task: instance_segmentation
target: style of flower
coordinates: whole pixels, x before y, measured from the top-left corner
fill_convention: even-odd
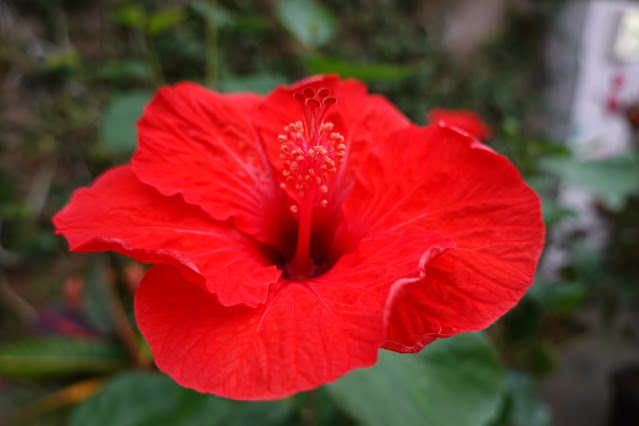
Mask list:
[[[492,130],[490,126],[485,123],[479,115],[471,111],[460,109],[454,109],[434,108],[429,110],[426,116],[427,122],[434,124],[444,124],[448,126],[455,127],[456,129],[469,134],[480,140],[484,141],[490,139],[492,135]]]
[[[425,127],[414,126],[383,97],[369,94],[362,83],[319,75],[275,90],[265,98],[251,94],[220,94],[188,82],[160,89],[139,120],[139,145],[130,164],[108,170],[89,187],[77,190],[68,205],[53,218],[57,233],[66,237],[73,251],[86,252],[113,250],[153,265],[146,273],[135,296],[135,312],[139,328],[151,347],[157,366],[185,387],[230,398],[254,400],[280,398],[333,381],[353,369],[374,365],[380,348],[401,352],[416,352],[435,339],[487,327],[517,303],[532,282],[544,235],[538,197],[522,180],[514,167],[504,158],[471,137],[441,123]]]

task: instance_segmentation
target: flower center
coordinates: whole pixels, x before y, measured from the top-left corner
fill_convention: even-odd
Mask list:
[[[339,166],[345,161],[346,147],[343,136],[333,130],[333,123],[324,121],[328,109],[337,103],[337,99],[329,95],[329,89],[323,88],[317,91],[307,86],[302,92],[295,92],[294,97],[301,107],[304,121],[299,121],[285,126],[284,134],[277,136],[280,147],[280,156],[283,162],[282,182],[280,186],[285,190],[293,202],[290,208],[292,213],[296,215],[298,220],[298,229],[296,250],[293,258],[288,264],[289,271],[285,271],[289,277],[297,279],[313,276],[315,272],[315,266],[310,256],[313,209],[318,206],[325,207],[328,203],[326,198],[331,182]]]

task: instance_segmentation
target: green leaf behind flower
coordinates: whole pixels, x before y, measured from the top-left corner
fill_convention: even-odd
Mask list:
[[[137,133],[136,122],[142,115],[144,107],[150,100],[152,95],[147,92],[139,91],[115,97],[110,102],[103,117],[100,129],[101,137],[106,146],[116,153],[125,152],[132,152],[135,148],[137,144]]]
[[[552,422],[549,410],[545,403],[538,397],[535,390],[534,383],[530,376],[523,373],[515,372],[509,372],[506,382],[506,392],[504,396],[503,407],[500,417],[490,424],[490,426],[551,426]]]
[[[277,425],[283,423],[291,414],[289,405],[284,401],[256,402],[240,402],[203,394],[179,386],[168,377],[162,374],[146,373],[127,373],[112,378],[100,393],[77,407],[71,415],[70,426],[82,426],[93,424],[105,426],[214,426]]]
[[[172,28],[185,19],[186,15],[184,9],[178,6],[174,6],[158,10],[149,17],[147,24],[147,32],[151,35],[157,35]]]
[[[336,403],[362,424],[368,426],[408,426],[417,425],[440,426],[482,426],[495,416],[502,396],[505,372],[492,348],[482,334],[466,333],[449,338],[436,341],[417,354],[402,354],[381,350],[378,363],[374,367],[355,371],[327,387]]]
[[[359,79],[363,81],[385,81],[400,80],[408,77],[412,75],[417,71],[416,67],[401,65],[375,64],[364,64],[354,63],[318,55],[313,55],[307,58],[306,65],[310,74],[336,73],[345,78],[351,77]]]
[[[103,373],[112,372],[124,368],[128,363],[128,358],[126,353],[119,345],[107,342],[61,338],[52,338],[33,340],[27,340],[0,345],[0,376],[23,379],[24,378],[53,378],[82,373]]]
[[[276,14],[280,22],[288,32],[308,50],[312,50],[326,43],[332,39],[336,32],[337,22],[335,17],[330,11],[314,0],[284,0],[277,3]]]
[[[620,210],[628,196],[639,191],[639,170],[635,153],[630,152],[619,156],[589,161],[576,161],[571,158],[554,158],[543,161],[542,166],[545,170],[557,174],[569,185],[589,191],[598,198],[611,210]]]

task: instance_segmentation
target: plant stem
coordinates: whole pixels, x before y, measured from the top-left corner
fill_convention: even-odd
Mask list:
[[[209,88],[216,88],[218,83],[218,30],[213,17],[208,17],[210,18],[205,20],[205,59],[206,57],[205,69],[206,83]],[[210,0],[209,3],[212,10],[215,10],[216,3],[215,0]]]
[[[108,306],[108,311],[118,336],[135,367],[140,368],[148,368],[150,365],[150,360],[144,359],[136,333],[130,321],[125,308],[115,287],[115,280],[108,280],[108,293],[109,297]]]
[[[144,47],[147,62],[150,67],[152,72],[152,76],[154,84],[159,87],[165,83],[165,81],[159,56],[156,51],[150,34],[147,28],[146,18],[145,16],[145,21],[142,27],[142,40]]]
[[[55,411],[63,407],[81,402],[89,398],[98,392],[103,386],[106,379],[99,377],[77,382],[51,394],[45,396],[17,409],[11,413],[9,419],[9,424],[17,424],[30,423],[37,420],[47,414]]]
[[[306,406],[302,412],[302,419],[305,425],[310,426],[318,426],[317,417],[317,391],[313,390],[305,393],[306,399]]]

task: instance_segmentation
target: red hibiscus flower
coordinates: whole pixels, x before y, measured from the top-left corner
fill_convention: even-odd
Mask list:
[[[107,171],[90,187],[77,190],[68,205],[53,219],[58,233],[65,236],[75,252],[114,250],[143,262],[154,263],[141,282],[134,301],[137,324],[153,350],[157,366],[183,386],[236,399],[276,399],[335,380],[352,369],[374,365],[379,348],[415,353],[437,338],[485,328],[518,302],[531,283],[544,238],[538,198],[508,161],[469,136],[443,126],[415,127],[383,97],[368,94],[361,82],[320,75],[274,91],[264,98],[250,94],[220,94],[190,83],[160,89],[139,122],[139,146],[130,164]]]
[[[453,127],[460,131],[465,132],[481,140],[486,140],[491,138],[492,134],[492,129],[482,119],[479,115],[473,112],[465,110],[460,110],[437,108],[433,108],[427,114],[427,121],[430,123]]]

